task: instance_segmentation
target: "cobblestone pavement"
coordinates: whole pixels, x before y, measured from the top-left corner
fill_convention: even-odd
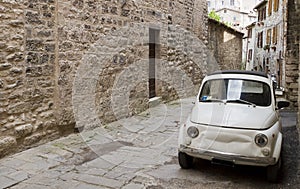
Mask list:
[[[109,124],[104,127],[71,135],[67,137],[22,152],[0,160],[0,188],[27,189],[42,188],[107,188],[138,189],[147,188],[151,189],[170,188],[300,188],[299,177],[299,137],[296,127],[295,112],[282,112],[284,127],[284,144],[283,157],[284,163],[282,179],[281,184],[271,184],[266,181],[263,168],[251,167],[235,167],[235,168],[212,165],[208,162],[202,161],[197,162],[196,167],[190,170],[181,170],[177,161],[177,133],[179,126],[186,118],[191,109],[193,99],[189,98],[157,106],[137,116]]]

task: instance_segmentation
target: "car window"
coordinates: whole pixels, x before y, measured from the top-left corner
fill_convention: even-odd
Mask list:
[[[199,101],[204,102],[210,102],[213,100],[222,100],[227,102],[238,103],[245,103],[254,104],[258,106],[269,106],[271,103],[271,91],[269,85],[265,83],[257,81],[252,80],[230,79],[218,79],[214,80],[210,80],[205,82],[202,88],[200,93],[200,97]]]

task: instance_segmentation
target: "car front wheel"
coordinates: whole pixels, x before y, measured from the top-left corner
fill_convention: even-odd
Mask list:
[[[281,163],[282,165],[281,159],[280,157],[275,165],[271,165],[267,167],[267,178],[269,182],[277,182],[279,181],[279,177],[281,169]]]
[[[179,151],[178,156],[179,166],[180,164],[181,168],[186,169],[192,168],[193,164],[193,159],[194,159],[193,157],[186,154],[187,153],[180,152]]]

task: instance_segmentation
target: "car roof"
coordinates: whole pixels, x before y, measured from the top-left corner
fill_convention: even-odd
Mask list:
[[[220,71],[216,71],[212,73],[208,74],[208,76],[212,75],[227,74],[236,74],[251,75],[259,76],[263,77],[268,78],[268,75],[267,74],[263,72],[253,71],[237,70],[218,70]]]

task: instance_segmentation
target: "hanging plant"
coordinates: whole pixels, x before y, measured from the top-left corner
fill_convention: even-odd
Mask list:
[[[265,50],[269,50],[270,48],[270,46],[268,45],[266,45],[262,48]]]

